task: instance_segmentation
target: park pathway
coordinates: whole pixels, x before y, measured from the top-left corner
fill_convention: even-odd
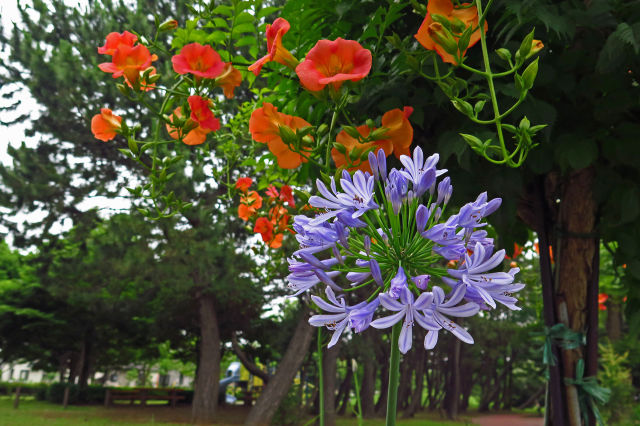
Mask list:
[[[542,426],[545,420],[541,417],[527,417],[515,414],[496,414],[494,415],[478,416],[472,418],[472,422],[477,425],[484,426]]]

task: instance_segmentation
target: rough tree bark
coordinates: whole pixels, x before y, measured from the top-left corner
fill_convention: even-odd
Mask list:
[[[337,363],[340,343],[338,342],[336,345],[329,349],[325,349],[322,360],[323,368],[323,386],[324,396],[325,426],[335,426],[336,422],[335,395],[336,385]]]
[[[338,415],[344,415],[350,400],[350,393],[354,379],[353,375],[352,362],[351,358],[347,357],[346,362],[346,372],[345,377],[341,384],[337,395],[335,400],[336,408],[340,402],[340,406],[336,411]]]
[[[364,418],[370,418],[375,417],[375,403],[374,403],[376,375],[376,361],[372,351],[365,351],[362,353],[363,365],[363,373],[361,391],[361,398],[362,414]],[[367,347],[371,348],[375,343],[371,337],[371,333],[365,333],[364,336]]]
[[[606,303],[607,310],[606,311],[606,328],[607,336],[611,342],[617,341],[622,337],[623,319],[622,311],[622,307],[620,303],[609,298]]]
[[[212,423],[215,417],[218,401],[220,369],[221,349],[220,337],[213,295],[209,294],[200,294],[197,298],[198,302],[200,329],[199,360],[194,389],[194,397],[192,405],[192,422],[197,424]]]
[[[460,396],[460,351],[461,341],[458,339],[453,339],[451,357],[452,364],[449,385],[447,388],[446,407],[447,417],[452,420],[456,419],[458,415]]]
[[[416,351],[415,368],[415,377],[416,389],[412,393],[410,403],[403,415],[406,418],[413,417],[420,407],[421,406],[424,381],[424,369],[426,361],[426,350],[420,350]]]
[[[91,361],[93,354],[93,349],[94,331],[92,325],[86,330],[83,342],[83,347],[81,353],[81,365],[78,383],[81,388],[87,387],[91,369]]]
[[[585,334],[587,323],[587,294],[589,283],[593,276],[593,261],[597,246],[593,234],[595,230],[597,207],[593,195],[593,185],[594,169],[591,167],[570,173],[565,182],[560,204],[559,217],[557,269],[558,268],[555,299],[558,318],[573,330]],[[570,426],[579,426],[581,422],[576,386],[566,384],[566,397]],[[575,378],[576,363],[583,357],[583,349],[562,350],[564,377]]]
[[[266,425],[270,424],[271,420],[280,404],[290,388],[296,373],[299,369],[307,354],[308,349],[314,334],[315,329],[308,324],[308,320],[309,308],[303,308],[294,334],[280,363],[276,374],[272,377],[245,420],[245,425]]]

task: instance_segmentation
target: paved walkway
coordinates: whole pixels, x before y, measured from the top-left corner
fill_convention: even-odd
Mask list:
[[[541,417],[527,417],[515,414],[496,414],[494,415],[479,416],[471,418],[473,423],[482,426],[542,426],[545,420]]]

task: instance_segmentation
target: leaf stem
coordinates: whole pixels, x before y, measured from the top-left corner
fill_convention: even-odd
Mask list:
[[[392,327],[392,335],[390,341],[391,347],[391,351],[389,365],[389,375],[388,394],[386,420],[386,426],[395,426],[396,422],[397,400],[397,394],[399,383],[399,367],[400,355],[398,343],[400,330],[403,325],[404,324],[400,321]]]
[[[318,372],[319,392],[318,396],[319,400],[319,425],[324,426],[325,422],[324,421],[324,382],[323,378],[322,355],[322,327],[319,326],[317,336],[317,347],[316,354],[317,352]]]
[[[479,22],[480,30],[480,38],[486,77],[488,83],[494,114],[495,123],[501,150],[504,158],[506,159],[508,155],[505,144],[501,123],[501,116],[493,80],[493,75],[491,71],[488,52],[485,32],[483,31],[482,22]],[[483,12],[481,0],[477,0],[475,1],[477,8],[478,14],[484,21],[485,15]],[[490,0],[488,5],[492,4]]]

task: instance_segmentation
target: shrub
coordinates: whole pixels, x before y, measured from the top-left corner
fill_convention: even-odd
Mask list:
[[[0,395],[12,395],[15,391],[17,387],[21,387],[21,395],[32,395],[37,397],[41,392],[46,391],[47,384],[41,383],[30,383],[4,382],[0,382]]]
[[[69,385],[69,404],[98,404],[103,402],[105,397],[106,387],[91,385],[81,389],[78,385],[62,383],[53,383],[48,387],[46,395],[46,400],[50,402],[60,404],[63,402],[65,389]]]

